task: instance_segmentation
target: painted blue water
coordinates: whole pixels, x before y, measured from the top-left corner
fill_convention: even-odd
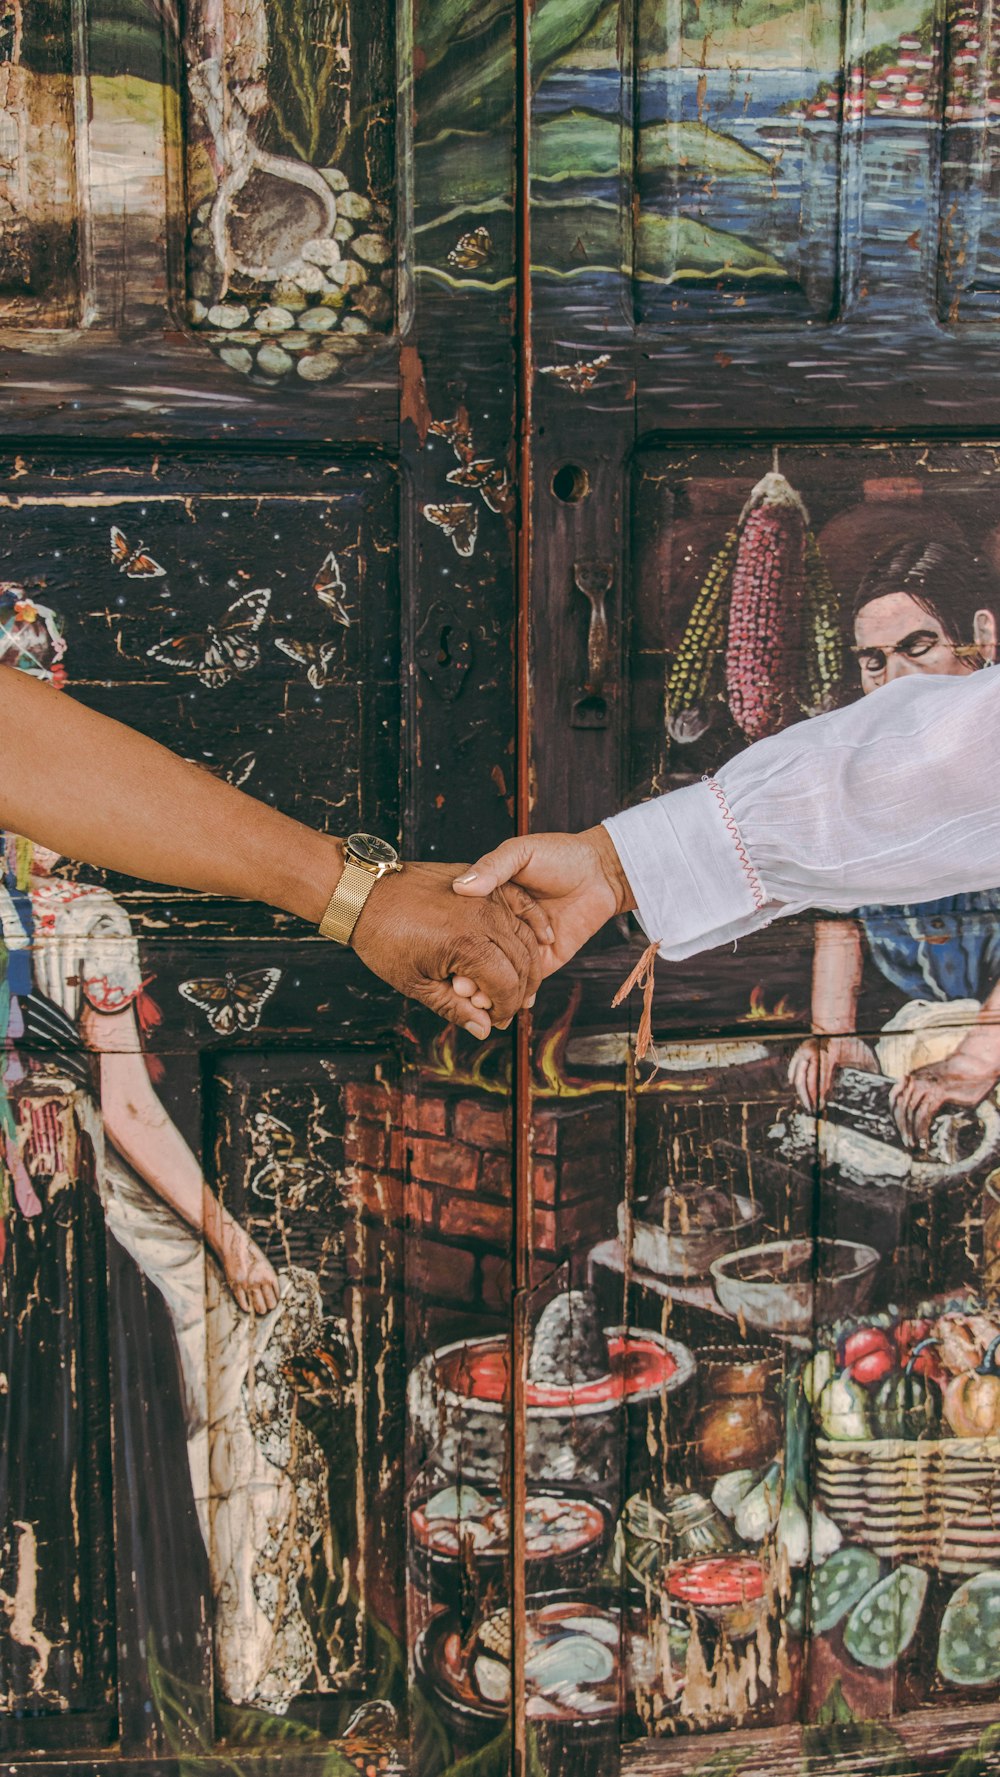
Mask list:
[[[859,126],[808,119],[789,110],[794,103],[811,97],[823,75],[818,71],[706,71],[700,94],[698,70],[657,70],[639,81],[635,98],[640,125],[698,118],[769,162],[764,176],[710,177],[694,168],[666,171],[637,168],[641,205],[656,214],[687,216],[748,241],[772,255],[784,269],[788,282],[749,280],[737,291],[685,285],[679,299],[700,312],[721,313],[737,299],[744,319],[832,321],[860,296],[874,315],[909,319],[937,308],[937,241],[926,220],[957,199],[965,216],[970,198],[960,183],[940,194],[939,135],[931,120],[868,116],[864,121],[864,187],[860,185]],[[542,82],[534,102],[539,122],[577,108],[619,118],[625,101],[618,75],[612,70],[561,71]],[[995,308],[1000,258],[1000,191],[978,200],[977,238],[982,245],[979,307]],[[650,320],[676,310],[678,287],[644,284],[637,293],[642,315]],[[592,180],[561,188],[564,195],[615,203],[620,195],[613,180]],[[952,130],[945,142],[945,178],[955,185],[954,160],[962,161],[961,130]]]

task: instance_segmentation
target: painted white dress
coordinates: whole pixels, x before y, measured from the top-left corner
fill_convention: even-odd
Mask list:
[[[326,1688],[297,1585],[316,1554],[329,1548],[327,1468],[314,1436],[296,1420],[293,1392],[283,1372],[290,1358],[313,1347],[321,1338],[323,1313],[316,1274],[291,1266],[279,1276],[279,1305],[262,1319],[240,1312],[213,1257],[206,1252],[201,1238],[142,1179],[108,1139],[96,1102],[78,1092],[78,1115],[94,1144],[99,1190],[108,1228],[164,1299],[176,1339],[193,1495],[211,1566],[216,1680],[228,1699],[282,1712],[302,1688]],[[34,982],[76,1025],[85,1003],[99,1013],[115,1013],[134,1003],[143,987],[137,946],[127,914],[104,889],[53,879],[32,889]]]

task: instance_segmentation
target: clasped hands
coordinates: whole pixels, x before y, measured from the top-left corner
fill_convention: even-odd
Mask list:
[[[565,964],[607,920],[634,907],[631,891],[609,833],[601,825],[578,834],[548,833],[509,840],[467,869],[450,864],[409,863],[401,874],[384,877],[370,895],[354,929],[353,947],[370,968],[407,997],[415,998],[482,1041],[493,1028],[504,1028],[521,1008],[532,1004],[541,980]]]

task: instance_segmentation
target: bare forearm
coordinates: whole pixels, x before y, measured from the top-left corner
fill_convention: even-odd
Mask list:
[[[812,994],[812,1025],[814,1031],[826,1034],[853,1032],[863,967],[863,958],[859,928],[854,921],[818,920],[815,931]]]
[[[315,923],[321,916],[343,865],[339,843],[275,811],[181,759],[153,741],[10,668],[0,666],[0,825],[81,861],[159,883],[267,902]]]

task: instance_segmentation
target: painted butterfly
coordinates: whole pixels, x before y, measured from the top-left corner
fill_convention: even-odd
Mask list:
[[[429,504],[423,506],[423,514],[430,522],[443,530],[452,541],[458,554],[465,558],[471,557],[474,551],[478,530],[478,512],[468,501],[456,501],[441,505]]]
[[[473,453],[473,445],[471,428],[468,413],[464,406],[460,406],[454,417],[446,420],[430,421],[428,428],[429,433],[443,438],[452,444],[456,457],[462,462],[469,462]]]
[[[603,354],[590,361],[579,360],[571,365],[553,365],[541,367],[541,373],[551,375],[565,383],[576,393],[584,393],[594,386],[599,372],[610,363],[610,354]]]
[[[307,679],[314,689],[322,689],[330,680],[329,665],[339,649],[339,640],[335,639],[318,644],[310,642],[301,642],[294,638],[275,638],[275,646],[295,663],[307,666]]]
[[[144,543],[133,549],[119,527],[112,525],[110,531],[111,560],[113,566],[130,578],[159,577],[165,575],[167,570],[146,553]]]
[[[264,1006],[275,990],[283,972],[277,968],[269,967],[238,975],[228,969],[222,978],[197,978],[179,983],[178,990],[182,997],[206,1013],[212,1029],[222,1036],[228,1036],[239,1030],[248,1031],[257,1029]]]
[[[327,555],[314,580],[313,589],[323,603],[329,607],[335,621],[347,628],[351,626],[351,618],[343,601],[346,589],[335,553],[331,550]]]
[[[480,226],[475,229],[463,234],[448,255],[448,263],[466,270],[476,269],[484,264],[492,254],[493,244],[489,231],[485,226]]]
[[[202,683],[211,689],[226,685],[233,676],[246,674],[260,662],[260,650],[253,638],[264,620],[271,598],[271,588],[258,588],[244,594],[233,603],[215,625],[209,625],[205,632],[171,637],[152,645],[147,651],[148,656],[168,666],[195,670]]]
[[[488,507],[496,513],[508,514],[514,507],[514,491],[506,471],[492,459],[478,459],[469,461],[459,468],[448,472],[446,478],[450,483],[477,490]]]

